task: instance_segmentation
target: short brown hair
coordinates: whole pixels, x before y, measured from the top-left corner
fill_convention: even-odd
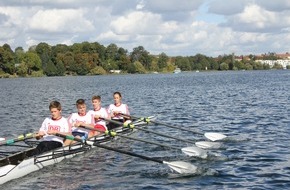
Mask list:
[[[97,100],[101,101],[101,96],[97,95],[96,97],[95,94],[92,98],[92,102],[93,100]]]
[[[56,101],[52,101],[51,103],[50,101],[49,110],[51,110],[53,108],[57,108],[59,110],[63,109],[62,108],[60,102]]]
[[[84,105],[85,104],[85,100],[83,99],[78,99],[76,102],[76,106],[80,105]]]

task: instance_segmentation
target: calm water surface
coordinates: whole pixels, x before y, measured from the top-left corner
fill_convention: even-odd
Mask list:
[[[31,130],[38,130],[44,118],[49,115],[48,105],[51,100],[59,100],[63,105],[63,113],[65,117],[75,110],[74,104],[77,98],[85,98],[91,109],[90,101],[91,95],[102,95],[103,106],[107,106],[113,102],[112,94],[115,90],[123,93],[123,101],[129,105],[132,114],[140,116],[158,115],[158,121],[170,123],[180,127],[189,128],[205,132],[220,132],[229,136],[228,140],[224,142],[221,149],[209,151],[211,155],[215,155],[206,160],[189,158],[177,150],[172,150],[138,142],[122,139],[113,142],[110,146],[119,147],[141,154],[164,160],[185,160],[199,167],[201,172],[195,175],[185,176],[174,174],[166,165],[162,165],[102,149],[96,149],[67,161],[48,167],[17,180],[4,184],[0,189],[290,189],[290,183],[290,121],[289,117],[290,87],[290,71],[209,72],[170,74],[96,76],[84,77],[26,78],[8,79],[0,79],[0,111],[1,129],[0,136],[11,138]],[[182,138],[194,140],[206,140],[202,136],[172,129],[162,126],[148,126],[150,128]],[[190,145],[139,131],[134,136],[179,147],[185,147]]]

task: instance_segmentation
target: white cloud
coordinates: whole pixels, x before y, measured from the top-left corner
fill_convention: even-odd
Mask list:
[[[111,31],[107,31],[109,32],[102,33],[95,38],[94,39],[102,41],[106,41],[105,42],[110,44],[110,40],[112,42],[128,42],[130,39],[130,35],[118,35]]]
[[[236,54],[249,53],[282,52],[289,52],[290,45],[284,42],[289,39],[290,9],[290,1],[286,0],[269,1],[259,0],[181,0],[106,0],[68,0],[60,1],[34,0],[22,1],[16,0],[0,1],[0,45],[7,43],[14,48],[22,45],[25,49],[40,42],[45,42],[52,45],[60,43],[71,44],[84,41],[97,42],[106,45],[113,43],[130,51],[135,47],[142,46],[148,51],[153,54],[164,52],[169,55],[193,55],[197,53],[201,53],[211,56],[227,53],[236,52]]]
[[[90,21],[83,17],[83,11],[79,9],[75,10],[69,9],[68,11],[67,9],[63,10],[55,9],[51,9],[53,10],[39,10],[31,19],[29,25],[31,30],[41,30],[49,32],[61,32],[70,33],[81,32],[90,31],[94,29],[94,27],[91,23]]]
[[[132,12],[127,15],[120,17],[115,20],[111,22],[112,29],[113,29],[115,33],[123,35],[126,34],[136,35],[137,34],[142,34],[140,35],[149,34],[147,35],[155,34],[159,32],[159,28],[162,23],[162,21],[160,15],[148,12],[134,11],[136,12]]]

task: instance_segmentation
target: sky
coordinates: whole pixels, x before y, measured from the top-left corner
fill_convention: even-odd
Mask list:
[[[199,53],[209,56],[215,56],[234,53],[237,55],[260,54],[272,52],[279,53],[290,52],[290,25],[290,0],[284,0],[159,0],[0,0],[0,45],[9,44],[13,50],[17,47],[22,47],[26,50],[32,46],[44,42],[50,45],[63,44],[70,45],[83,42],[97,42],[105,46],[112,43],[124,48],[132,53],[134,47],[142,46],[152,55],[164,53],[170,56],[190,56]]]

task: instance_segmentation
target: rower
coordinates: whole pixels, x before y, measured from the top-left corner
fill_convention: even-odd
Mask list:
[[[107,130],[106,121],[100,118],[105,118],[109,119],[109,115],[106,109],[102,107],[101,106],[101,96],[97,95],[98,96],[93,96],[92,99],[93,110],[91,110],[87,113],[94,116],[94,128],[99,130],[94,132],[92,131],[89,133],[94,133],[94,135],[96,135],[100,134],[100,131],[105,131]]]
[[[41,128],[40,128],[38,133],[38,137],[41,138],[41,141],[36,148],[32,154],[33,155],[37,155],[42,153],[48,151],[61,147],[62,147],[64,143],[66,146],[67,141],[64,139],[60,137],[59,137],[52,134],[59,133],[66,134],[70,134],[70,128],[66,118],[62,117],[61,113],[62,109],[61,104],[57,101],[52,101],[49,106],[50,114],[51,112],[51,117],[46,118],[43,122]]]
[[[80,126],[89,127],[94,127],[94,119],[93,114],[86,111],[86,104],[84,99],[78,99],[76,102],[77,113],[73,113],[69,116],[68,121],[69,125],[72,129],[72,135],[80,138],[85,139],[89,138],[93,136],[93,133],[88,133],[91,131],[83,128],[80,128]]]
[[[127,104],[123,104],[122,101],[122,96],[120,92],[114,92],[113,96],[114,100],[114,104],[110,104],[107,110],[112,120],[115,120],[123,123],[124,122],[129,119],[121,115],[122,114],[130,115],[129,110]],[[113,123],[109,123],[107,127],[108,127],[109,130],[113,129],[117,127],[119,127],[120,126]]]

